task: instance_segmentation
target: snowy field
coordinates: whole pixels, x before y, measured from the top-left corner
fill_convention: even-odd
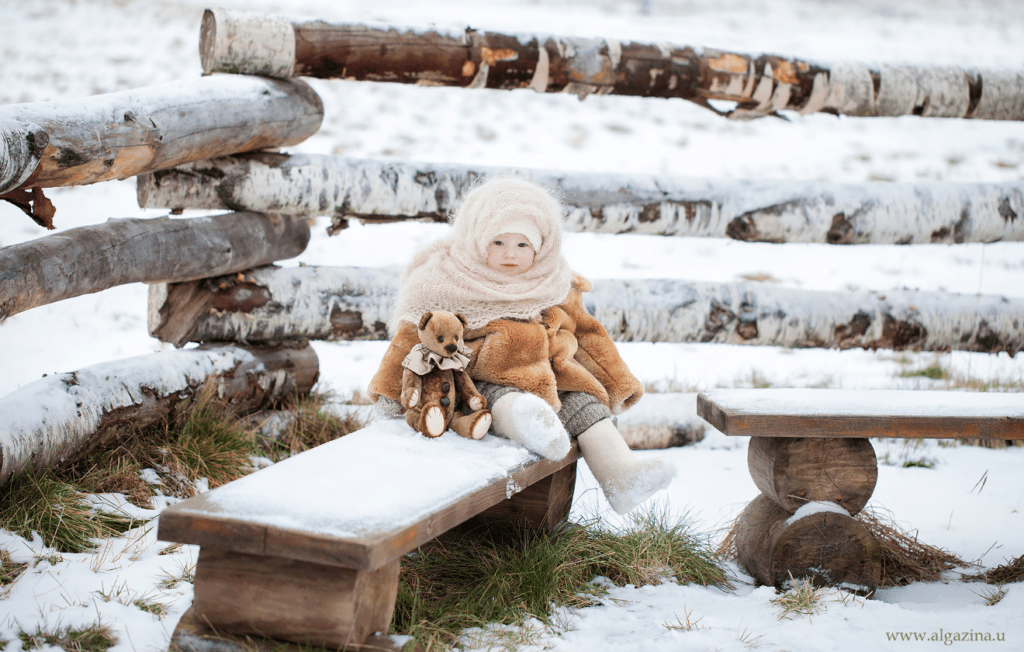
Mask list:
[[[293,151],[513,167],[757,179],[988,182],[1020,181],[1024,166],[1024,124],[910,118],[861,120],[819,115],[733,124],[685,101],[538,94],[312,80],[327,109],[322,130]],[[223,0],[220,5],[340,21],[367,21],[670,42],[815,59],[960,64],[983,68],[1024,67],[1024,4],[1014,0],[779,0],[652,0],[646,16],[638,0],[504,0],[365,3],[340,0]],[[949,581],[882,590],[870,601],[830,592],[824,613],[781,620],[773,589],[757,587],[734,566],[736,591],[674,585],[612,588],[604,606],[564,614],[562,628],[544,633],[520,650],[686,650],[1024,649],[1024,584],[1009,585],[1001,602],[986,607],[986,585]],[[905,288],[1024,297],[1024,245],[1016,243],[898,247],[752,244],[725,240],[567,234],[564,253],[577,271],[593,279],[659,277],[727,281],[758,277],[785,286],[824,290]],[[0,104],[71,99],[200,75],[198,51],[200,0],[2,0]],[[19,650],[18,632],[103,622],[116,630],[120,650],[163,650],[191,597],[191,585],[164,583],[193,564],[196,550],[186,546],[167,555],[152,522],[123,538],[101,542],[100,555],[53,554],[38,544],[0,531],[0,547],[34,566],[0,593],[0,650]],[[990,569],[1024,553],[1024,447],[1003,450],[879,441],[879,479],[872,503],[926,541]],[[651,389],[686,393],[717,387],[946,388],[945,382],[899,375],[938,364],[953,376],[1022,387],[1024,356],[809,350],[637,343],[620,345],[630,369]],[[0,323],[0,397],[43,376],[167,348],[146,334],[146,286],[131,285],[31,310]],[[757,491],[746,469],[746,441],[711,432],[701,444],[638,454],[666,456],[680,472],[661,502],[694,520],[697,530],[722,533]],[[320,217],[307,252],[283,264],[402,266],[416,248],[445,229],[437,225],[354,226],[330,239]],[[137,208],[134,180],[50,191],[59,230],[104,222],[109,217],[156,217],[164,212]],[[342,396],[364,388],[383,354],[386,342],[318,343],[322,384]],[[46,232],[9,204],[0,205],[0,247],[46,236]],[[585,469],[578,482],[577,511],[613,518]],[[1001,635],[1003,642],[901,641],[900,633]],[[133,607],[136,597],[159,601],[169,608],[162,618]],[[933,468],[902,468],[904,460],[933,461]],[[134,510],[144,519],[157,518],[157,511]],[[690,631],[670,626],[695,621]]]

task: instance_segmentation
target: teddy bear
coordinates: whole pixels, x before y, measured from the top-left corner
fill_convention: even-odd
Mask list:
[[[423,314],[418,325],[420,344],[415,346],[403,362],[402,388],[400,402],[406,410],[406,422],[414,429],[428,437],[438,437],[450,428],[459,435],[474,440],[482,438],[490,428],[492,417],[486,406],[486,398],[479,393],[466,369],[470,361],[469,352],[462,339],[467,320],[460,314],[444,311],[434,311]],[[473,413],[466,415],[456,408],[466,404]]]

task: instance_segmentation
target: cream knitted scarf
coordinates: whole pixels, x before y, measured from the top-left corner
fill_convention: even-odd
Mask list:
[[[424,312],[435,310],[459,312],[466,318],[469,328],[478,328],[495,319],[508,318],[527,320],[537,317],[544,309],[564,302],[571,288],[573,273],[560,252],[562,206],[545,189],[531,182],[514,178],[497,178],[479,185],[468,193],[454,213],[451,233],[420,250],[403,273],[395,310],[389,328],[394,334],[403,321],[417,323]],[[522,274],[509,276],[486,266],[487,246],[496,236],[509,231],[505,226],[528,219],[539,229],[542,241],[531,268]]]

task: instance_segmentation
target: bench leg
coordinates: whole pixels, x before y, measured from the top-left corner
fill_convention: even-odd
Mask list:
[[[488,520],[522,520],[535,529],[551,532],[568,517],[575,489],[577,463],[573,462],[485,511],[480,514],[480,518]]]
[[[868,439],[751,437],[748,451],[748,465],[751,476],[762,493],[748,505],[737,521],[736,542],[738,561],[759,583],[782,588],[791,579],[811,578],[816,585],[853,585],[870,594],[880,581],[881,567],[877,543],[868,529],[851,516],[861,510],[871,497],[877,480],[877,458]],[[789,523],[790,516],[808,502],[833,503],[851,514],[823,511]]]
[[[879,546],[865,525],[843,513],[822,511],[789,523],[790,514],[763,493],[749,504],[737,520],[736,543],[738,562],[761,584],[783,589],[790,580],[810,579],[815,586],[847,585],[865,594],[871,594],[882,579]]]
[[[203,546],[200,551],[196,572],[194,607],[194,618],[215,630],[239,634],[248,634],[334,648],[361,644],[376,631],[387,632],[394,610],[398,584],[399,560],[373,571],[359,571],[346,568],[274,557],[237,553]]]

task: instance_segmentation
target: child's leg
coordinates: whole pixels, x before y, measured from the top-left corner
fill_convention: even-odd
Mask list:
[[[569,436],[552,407],[544,400],[532,394],[515,391],[504,392],[491,404],[492,424],[496,434],[519,443],[543,457],[554,460],[562,459],[568,454],[570,446]]]
[[[620,514],[627,513],[658,491],[667,487],[675,475],[676,467],[661,459],[638,460],[610,419],[604,419],[593,424],[578,436],[577,440],[583,457],[613,509]]]
[[[517,442],[532,451],[544,457],[556,460],[564,458],[570,448],[569,437],[554,411],[543,399],[512,387],[498,385],[482,381],[475,381],[476,388],[486,399],[492,418],[492,428],[497,435]]]

